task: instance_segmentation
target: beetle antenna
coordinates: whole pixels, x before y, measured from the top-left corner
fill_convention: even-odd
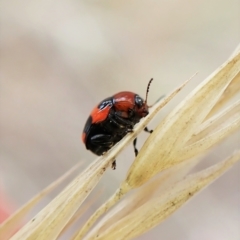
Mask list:
[[[151,78],[147,86],[146,96],[145,100],[145,104],[147,104],[147,100],[150,86],[152,81],[153,81],[153,78]]]

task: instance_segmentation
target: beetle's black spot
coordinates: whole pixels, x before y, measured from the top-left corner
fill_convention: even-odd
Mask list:
[[[113,104],[113,102],[112,97],[110,97],[105,99],[98,105],[99,110],[100,109],[101,110],[105,108],[107,106],[112,106]]]

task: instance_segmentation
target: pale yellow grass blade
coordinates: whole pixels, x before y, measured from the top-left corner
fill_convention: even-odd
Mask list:
[[[182,179],[191,169],[197,165],[201,158],[197,158],[190,161],[184,162],[164,171],[160,174],[139,188],[137,188],[134,192],[129,195],[125,196],[123,200],[102,218],[100,222],[93,228],[87,236],[87,238],[90,237],[95,236],[102,232],[114,223],[118,221],[122,218],[126,216],[138,208],[151,199],[155,195],[159,196],[166,192],[169,187]]]
[[[149,137],[142,148],[134,162],[129,169],[127,178],[125,182],[121,187],[121,191],[127,191],[124,189],[129,189],[139,187],[147,181],[157,173],[178,163],[179,162],[176,158],[176,154],[185,144],[191,137],[209,113],[214,105],[215,105],[229,84],[238,73],[240,70],[240,52],[236,56],[230,60],[213,73],[185,98],[159,125]]]
[[[234,118],[227,122],[221,127],[222,128],[215,131],[211,132],[206,136],[198,141],[190,145],[185,147],[178,152],[179,158],[177,160],[181,162],[182,160],[191,158],[204,152],[218,143],[227,137],[234,132],[240,129],[240,114]]]
[[[240,100],[232,104],[221,112],[217,114],[210,118],[202,124],[201,125],[191,138],[190,141],[190,143],[192,143],[196,142],[201,139],[205,137],[211,132],[218,130],[216,129],[221,129],[224,123],[228,122],[240,115]]]
[[[216,113],[228,102],[236,95],[240,92],[240,73],[238,73],[233,80],[229,85],[228,87],[224,92],[222,96],[219,100],[218,102],[213,108],[207,117],[208,118],[212,116]]]
[[[80,207],[80,208],[74,215],[64,228],[62,230],[60,234],[59,233],[59,237],[63,235],[79,218],[92,206],[92,204],[98,200],[100,195],[101,195],[102,191],[103,190],[99,191],[98,190],[97,194],[96,194],[91,198],[88,201],[84,206]]]
[[[219,177],[231,167],[238,161],[240,160],[240,150],[226,160],[215,165],[202,171],[187,177],[183,180],[177,184],[173,185],[165,194],[159,197],[154,198],[150,200],[142,206],[124,218],[117,222],[112,224],[107,230],[97,236],[86,238],[89,240],[125,240],[132,239],[143,234],[156,226],[164,220],[170,215],[174,212],[186,202],[194,195]]]
[[[109,157],[105,159],[101,157],[94,162],[81,174],[72,181],[64,190],[30,221],[10,239],[21,239],[43,240],[48,239],[55,240],[62,230],[73,216],[78,209],[89,194],[101,178],[106,169],[106,167],[112,159]]]
[[[6,238],[4,239],[8,239],[12,234],[11,235],[12,230],[16,228],[24,218],[37,203],[49,193],[62,183],[68,177],[77,169],[83,164],[80,162],[69,170],[63,175],[48,186],[36,195],[31,199],[23,206],[12,215],[5,221],[0,225],[0,236]]]
[[[176,89],[170,94],[162,100],[158,102],[151,108],[150,112],[146,117],[142,119],[140,123],[136,125],[136,126],[133,133],[129,134],[120,142],[109,151],[106,155],[113,158],[110,159],[114,160],[119,151],[124,148],[126,144],[133,140],[137,135],[140,131],[142,131],[145,127],[156,114],[184,87],[196,74],[194,74],[190,79],[184,82],[181,86]],[[116,195],[113,201],[109,201],[105,207],[100,209],[100,210],[97,214],[92,216],[86,223],[76,236],[74,236],[74,240],[78,239],[82,239],[82,238],[95,221],[103,212],[107,211],[114,202],[120,198]]]

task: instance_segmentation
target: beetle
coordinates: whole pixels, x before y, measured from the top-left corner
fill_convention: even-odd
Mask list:
[[[98,104],[92,111],[85,124],[82,135],[82,140],[88,150],[99,156],[102,155],[114,146],[118,142],[127,134],[134,131],[133,130],[134,125],[140,121],[140,119],[147,116],[149,112],[149,107],[147,104],[147,99],[150,85],[153,80],[153,77],[149,82],[147,87],[145,100],[135,93],[127,91],[120,92],[112,96],[105,99]],[[137,138],[134,138],[133,144],[136,157],[138,153],[136,146]],[[114,161],[111,168],[116,169],[116,161]],[[143,129],[147,132],[152,133],[152,131],[147,128]]]

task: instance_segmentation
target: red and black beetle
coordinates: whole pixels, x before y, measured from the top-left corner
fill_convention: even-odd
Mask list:
[[[149,87],[153,79],[151,79],[148,84],[146,93],[146,97],[145,101],[136,93],[124,91],[107,98],[100,102],[97,107],[94,108],[86,122],[82,135],[82,139],[87,149],[91,151],[98,156],[102,155],[114,146],[118,142],[128,133],[133,131],[134,125],[140,121],[140,119],[148,115],[149,111],[148,112],[149,107],[147,104],[147,98],[149,90]],[[136,138],[133,143],[134,147],[135,155],[137,155],[138,151],[136,147]],[[144,130],[151,133],[151,131],[146,128]],[[113,164],[113,170],[116,166],[115,162]]]

